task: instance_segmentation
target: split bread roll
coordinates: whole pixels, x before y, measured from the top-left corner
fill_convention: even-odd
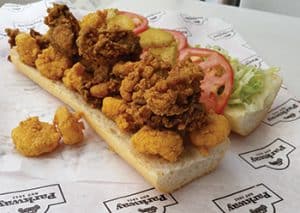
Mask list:
[[[139,153],[131,146],[130,135],[121,132],[114,122],[108,118],[98,109],[91,108],[83,99],[80,95],[64,86],[62,82],[51,80],[41,75],[36,69],[25,64],[20,61],[16,48],[12,48],[10,54],[10,58],[12,62],[17,68],[17,70],[21,72],[50,93],[58,98],[67,104],[75,110],[83,112],[85,119],[89,124],[103,139],[109,146],[129,164],[133,167],[149,182],[157,189],[163,192],[171,192],[177,189],[193,180],[214,170],[220,162],[229,146],[230,142],[228,138],[221,143],[210,150],[210,154],[206,156],[201,155],[197,148],[191,145],[185,146],[184,151],[176,162],[171,163],[156,156],[151,156]]]
[[[282,83],[281,77],[274,73],[271,75],[267,75],[265,79],[265,87],[264,91],[260,94],[256,95],[255,99],[262,101],[263,105],[259,110],[255,110],[247,109],[243,107],[226,107],[224,113],[225,116],[229,121],[232,131],[244,136],[248,135],[253,131],[260,125],[262,120],[264,119],[272,105],[275,98],[279,90]]]

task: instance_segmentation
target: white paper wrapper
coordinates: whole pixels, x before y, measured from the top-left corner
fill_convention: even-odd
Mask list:
[[[300,207],[300,203],[295,201],[300,200],[300,161],[299,152],[300,102],[282,86],[270,112],[258,129],[248,137],[242,137],[231,135],[232,146],[216,171],[195,181],[172,194],[163,194],[151,188],[149,184],[120,158],[116,154],[109,150],[105,143],[86,124],[85,143],[75,146],[62,146],[53,153],[40,158],[26,158],[21,156],[15,151],[10,136],[11,131],[22,120],[30,116],[39,116],[41,120],[51,122],[56,108],[63,104],[16,71],[15,67],[6,60],[9,48],[3,29],[10,27],[27,30],[32,27],[44,33],[47,29],[43,23],[43,18],[46,14],[46,7],[50,6],[52,1],[43,1],[23,6],[10,4],[0,7],[0,69],[0,101],[0,212],[137,212],[204,212],[239,212],[297,212]],[[231,25],[218,18],[209,18],[173,11],[162,11],[147,14],[150,26],[180,30],[186,34],[191,45],[217,45],[227,50],[232,57],[236,57],[243,62],[264,68],[268,67],[261,57],[257,55],[234,29]],[[78,10],[69,3],[75,15],[80,18],[86,11]]]

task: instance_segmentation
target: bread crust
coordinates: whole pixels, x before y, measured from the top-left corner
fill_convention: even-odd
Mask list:
[[[278,92],[282,83],[282,81],[281,77],[274,73],[267,79],[266,79],[268,86],[266,93],[268,94],[266,98],[265,96],[264,102],[264,106],[259,110],[254,111],[246,110],[245,108],[241,107],[229,107],[227,106],[224,112],[225,117],[229,120],[230,125],[232,131],[239,134],[243,136],[246,136],[255,130],[261,123],[261,122],[265,117],[269,111]]]
[[[36,69],[25,64],[20,61],[18,54],[14,47],[10,52],[10,58],[12,62],[17,68],[18,70],[51,94],[55,96],[75,110],[83,112],[85,119],[89,124],[106,143],[129,164],[134,168],[151,184],[157,189],[163,192],[171,192],[179,188],[195,179],[208,173],[215,169],[224,155],[230,144],[230,142],[228,138],[218,145],[210,150],[210,154],[206,156],[201,155],[199,151],[192,145],[186,147],[176,163],[171,163],[156,156],[150,156],[136,152],[130,141],[130,135],[120,131],[113,121],[109,119],[99,110],[91,108],[83,99],[79,94],[67,88],[60,82],[51,80],[41,75]]]

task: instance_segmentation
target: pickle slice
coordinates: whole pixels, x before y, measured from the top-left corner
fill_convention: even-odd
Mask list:
[[[140,43],[143,49],[153,48],[160,47],[164,47],[169,46],[173,43],[177,43],[176,42],[173,36],[173,35],[163,30],[152,28],[151,28],[140,34]]]
[[[117,15],[109,19],[107,25],[109,29],[120,28],[118,29],[125,30],[133,30],[135,27],[134,21],[129,17],[125,15]]]

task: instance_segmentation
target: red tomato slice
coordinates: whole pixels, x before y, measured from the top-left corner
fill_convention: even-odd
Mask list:
[[[120,14],[125,15],[131,18],[133,21],[136,27],[133,31],[135,34],[138,34],[148,29],[148,22],[147,18],[144,17],[140,15],[133,13],[125,11],[119,11]]]
[[[187,48],[187,39],[184,35],[184,34],[179,31],[166,29],[162,29],[165,31],[170,32],[168,33],[172,34],[176,41],[178,46],[178,49],[179,51],[185,48],[186,46]]]
[[[230,96],[232,91],[233,85],[233,72],[232,68],[230,64],[224,56],[216,51],[208,49],[202,48],[184,48],[180,53],[179,60],[182,60],[187,57],[190,57],[193,62],[199,65],[204,72],[204,78],[201,82],[201,95],[199,101],[203,103],[207,109],[213,109],[217,113],[222,114]]]

